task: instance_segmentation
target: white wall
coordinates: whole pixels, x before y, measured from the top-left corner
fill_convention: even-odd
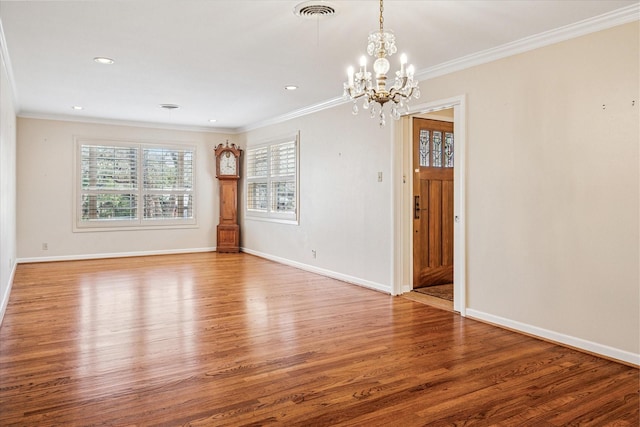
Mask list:
[[[249,132],[240,138],[242,147],[249,147],[300,131],[300,225],[280,224],[241,218],[241,243],[244,250],[294,265],[301,264],[307,269],[391,293],[391,258],[392,246],[391,223],[391,181],[390,177],[391,157],[391,127],[382,128],[365,113],[355,117],[350,113],[351,106],[347,105]],[[378,183],[378,172],[382,172],[383,180]],[[316,250],[316,258],[312,258],[312,250]]]
[[[17,203],[19,215],[17,223],[18,231],[18,255],[21,261],[94,257],[105,255],[126,255],[144,253],[159,253],[204,250],[212,250],[215,246],[215,230],[219,217],[218,188],[215,172],[213,148],[227,140],[234,141],[230,135],[209,133],[61,121],[18,118],[18,187]],[[181,143],[196,145],[197,154],[196,173],[196,214],[198,227],[161,230],[141,230],[85,232],[73,232],[74,136],[123,140]],[[48,250],[42,250],[42,243],[48,243]]]
[[[598,351],[612,349],[610,354],[640,364],[639,185],[640,108],[639,103],[639,23],[635,22],[423,82],[421,89],[426,102],[463,94],[467,95],[467,287],[468,315],[560,339],[577,346]]]
[[[13,98],[14,94],[8,76],[8,69],[2,47],[0,45],[0,323],[3,317],[8,301],[17,256],[16,231],[16,117]]]

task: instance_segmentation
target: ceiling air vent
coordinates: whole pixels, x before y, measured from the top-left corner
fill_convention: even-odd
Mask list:
[[[294,9],[294,13],[299,16],[309,18],[313,18],[328,17],[332,16],[336,14],[336,10],[334,6],[327,2],[321,1],[308,1],[298,4]]]

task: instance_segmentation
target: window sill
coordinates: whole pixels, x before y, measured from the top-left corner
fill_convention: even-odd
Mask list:
[[[245,220],[255,221],[268,222],[284,224],[293,225],[299,225],[299,221],[300,220],[296,219],[276,218],[270,217],[255,216],[245,215]]]
[[[85,225],[81,226],[75,225],[73,228],[73,233],[95,232],[124,231],[156,230],[185,229],[190,229],[199,228],[198,223],[195,222],[186,224],[185,223],[179,224],[174,223],[172,224],[161,224],[151,225],[153,224],[145,225],[141,224],[129,225],[119,225],[113,224],[105,225],[107,224],[99,225]]]

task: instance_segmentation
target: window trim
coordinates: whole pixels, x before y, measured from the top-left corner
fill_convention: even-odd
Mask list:
[[[143,141],[132,139],[108,139],[74,136],[73,192],[73,220],[73,232],[89,232],[135,230],[153,230],[191,228],[197,228],[197,191],[196,187],[197,177],[197,146],[193,144],[187,144],[176,142]],[[82,216],[82,156],[81,151],[83,145],[90,145],[135,148],[139,150],[137,169],[139,186],[135,191],[138,196],[138,218],[129,220],[101,220],[83,221]],[[146,148],[169,149],[192,151],[192,171],[193,179],[190,193],[192,197],[192,218],[182,219],[144,219],[144,211],[143,202],[145,192],[143,186],[143,158],[142,151]]]
[[[300,134],[298,130],[295,134],[247,147],[245,159],[246,159],[245,168],[246,173],[244,183],[244,213],[247,220],[263,221],[277,223],[295,225],[299,225],[300,211]],[[249,164],[248,166],[249,153],[252,151],[267,148],[269,163],[271,160],[271,147],[279,145],[288,142],[293,142],[295,149],[295,177],[292,182],[295,182],[295,213],[261,212],[249,209],[248,196],[249,198],[249,184],[262,180],[253,179],[248,176]],[[272,177],[269,166],[269,175],[266,180],[268,197],[267,202],[268,209],[270,209],[271,203],[271,193],[269,190]]]

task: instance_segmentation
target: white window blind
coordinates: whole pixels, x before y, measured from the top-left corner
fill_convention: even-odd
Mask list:
[[[283,141],[274,142],[257,148],[247,150],[247,182],[246,201],[247,217],[278,220],[297,223],[298,217],[298,138],[294,137]]]
[[[281,213],[290,213],[295,214],[296,206],[296,147],[295,142],[288,142],[271,146],[271,166],[270,170],[271,182],[271,211]]]
[[[82,212],[82,221],[103,220],[129,220],[137,218],[138,160],[138,152],[135,148],[92,145],[81,145],[81,152],[81,190]]]
[[[76,227],[83,228],[119,227],[158,225],[194,224],[194,148],[151,146],[144,144],[78,141],[79,187],[76,211]]]
[[[248,150],[247,157],[247,162],[248,168],[247,174],[248,178],[264,178],[268,177],[269,168],[268,167],[268,147],[263,147],[263,148]]]
[[[162,219],[193,218],[193,184],[193,151],[162,148],[143,148],[143,165],[144,185],[143,189],[144,199],[144,219]]]

